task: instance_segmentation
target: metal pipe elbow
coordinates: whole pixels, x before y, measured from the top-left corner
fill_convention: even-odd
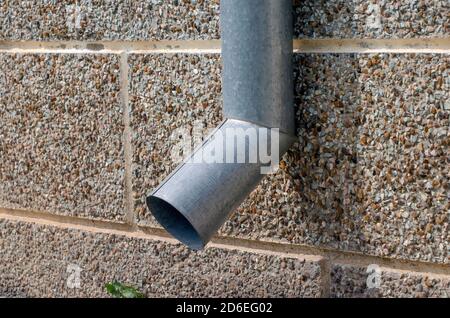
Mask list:
[[[147,199],[147,205],[157,220],[169,233],[192,249],[202,249],[236,208],[240,205],[259,183],[264,176],[278,164],[277,158],[283,155],[295,140],[294,112],[293,105],[292,35],[293,29],[291,0],[221,0],[221,13],[224,117],[227,119],[168,177],[153,192]],[[270,148],[271,161],[267,163],[266,156],[260,155]]]

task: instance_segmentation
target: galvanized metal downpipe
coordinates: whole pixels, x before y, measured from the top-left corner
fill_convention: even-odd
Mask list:
[[[279,128],[279,135],[267,136],[269,146],[279,141],[279,154],[284,154],[295,140],[293,101],[292,41],[293,37],[292,0],[221,0],[221,13],[224,115],[226,119],[185,162],[180,165],[147,199],[148,207],[158,221],[169,233],[192,249],[202,249],[230,215],[244,200],[258,184],[264,176],[261,172],[261,167],[265,165],[259,159],[255,162],[233,163],[220,163],[192,162],[197,155],[209,150],[212,145],[222,144],[217,141],[228,133],[229,129],[244,129]],[[232,151],[235,159],[243,148],[236,143],[231,149],[223,142],[223,157]],[[250,158],[258,151],[245,138],[245,158]],[[264,137],[258,134],[258,140]]]

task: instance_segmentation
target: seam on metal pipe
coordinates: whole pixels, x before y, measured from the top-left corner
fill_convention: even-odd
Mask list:
[[[111,54],[117,54],[125,51],[132,54],[171,53],[202,54],[221,53],[221,40],[204,40],[164,41],[52,41],[22,41],[0,40],[0,53],[18,53],[76,54],[96,53]],[[294,53],[432,53],[441,54],[450,53],[450,37],[445,38],[422,38],[400,39],[338,39],[334,38],[324,39],[299,39],[293,40],[293,47]]]

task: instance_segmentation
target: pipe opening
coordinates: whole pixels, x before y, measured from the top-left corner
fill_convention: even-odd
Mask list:
[[[223,113],[225,121],[172,173],[163,182],[147,199],[147,205],[159,223],[173,236],[191,248],[202,249],[219,229],[234,209],[238,207],[266,174],[270,173],[279,162],[279,155],[284,154],[295,140],[295,129],[293,100],[292,41],[293,37],[292,0],[221,0],[220,20],[221,26],[222,51]]]
[[[154,196],[149,196],[147,199],[147,204],[157,221],[174,237],[186,245],[195,250],[199,250],[203,249],[205,244],[198,233],[192,225],[180,211],[164,200]]]

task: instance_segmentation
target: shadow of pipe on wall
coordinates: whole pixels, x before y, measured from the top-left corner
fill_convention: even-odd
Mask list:
[[[266,178],[241,207],[230,222],[223,227],[223,234],[236,234],[236,225],[240,224],[238,230],[239,234],[256,238],[276,238],[296,243],[321,244],[340,246],[343,241],[348,249],[356,248],[365,242],[358,221],[361,209],[359,202],[363,200],[354,181],[358,161],[355,144],[358,139],[357,127],[360,120],[353,109],[359,106],[358,71],[358,59],[353,55],[311,54],[313,55],[295,55],[294,61],[296,122],[298,141],[288,152],[281,162],[279,172]],[[347,236],[350,230],[351,238]]]
[[[317,245],[335,248],[391,255],[417,251],[408,237],[418,238],[436,247],[446,239],[425,235],[444,225],[445,217],[443,211],[446,198],[442,193],[435,195],[423,188],[422,183],[438,178],[445,181],[445,159],[440,149],[434,159],[425,159],[430,163],[419,164],[419,169],[413,169],[417,156],[409,150],[413,148],[408,138],[418,138],[417,147],[423,153],[435,146],[434,134],[439,134],[442,129],[438,127],[427,134],[414,136],[414,132],[425,130],[423,122],[415,124],[403,123],[403,117],[414,118],[418,112],[428,117],[430,109],[434,107],[433,124],[441,127],[448,126],[448,118],[434,89],[417,95],[414,86],[428,84],[416,81],[425,74],[413,74],[416,57],[409,64],[408,55],[330,54],[296,54],[294,60],[296,122],[298,141],[282,159],[278,173],[265,177],[260,185],[222,227],[219,234],[251,239],[274,240],[290,243]],[[302,0],[303,6],[296,9],[296,37],[319,36],[340,28],[340,33],[349,37],[362,33],[354,28],[353,9],[344,1],[318,1],[311,3]],[[208,127],[216,125],[220,120],[220,80],[215,80],[213,72],[206,70],[203,75],[214,89],[205,87],[198,91],[199,95],[211,96],[211,101],[196,115],[190,114],[186,121],[203,120]],[[148,175],[162,180],[177,163],[158,165],[164,172]],[[376,12],[362,26],[377,28]],[[438,76],[434,64],[443,62],[436,56],[434,63],[428,63],[431,72]],[[159,147],[154,147],[153,155],[161,156]],[[313,11],[322,17],[306,18]],[[185,88],[180,88],[180,97],[182,101]],[[434,228],[426,228],[426,224],[435,224]],[[147,210],[142,208],[148,220]],[[435,82],[442,86],[442,80]],[[151,163],[152,170],[157,165]]]

